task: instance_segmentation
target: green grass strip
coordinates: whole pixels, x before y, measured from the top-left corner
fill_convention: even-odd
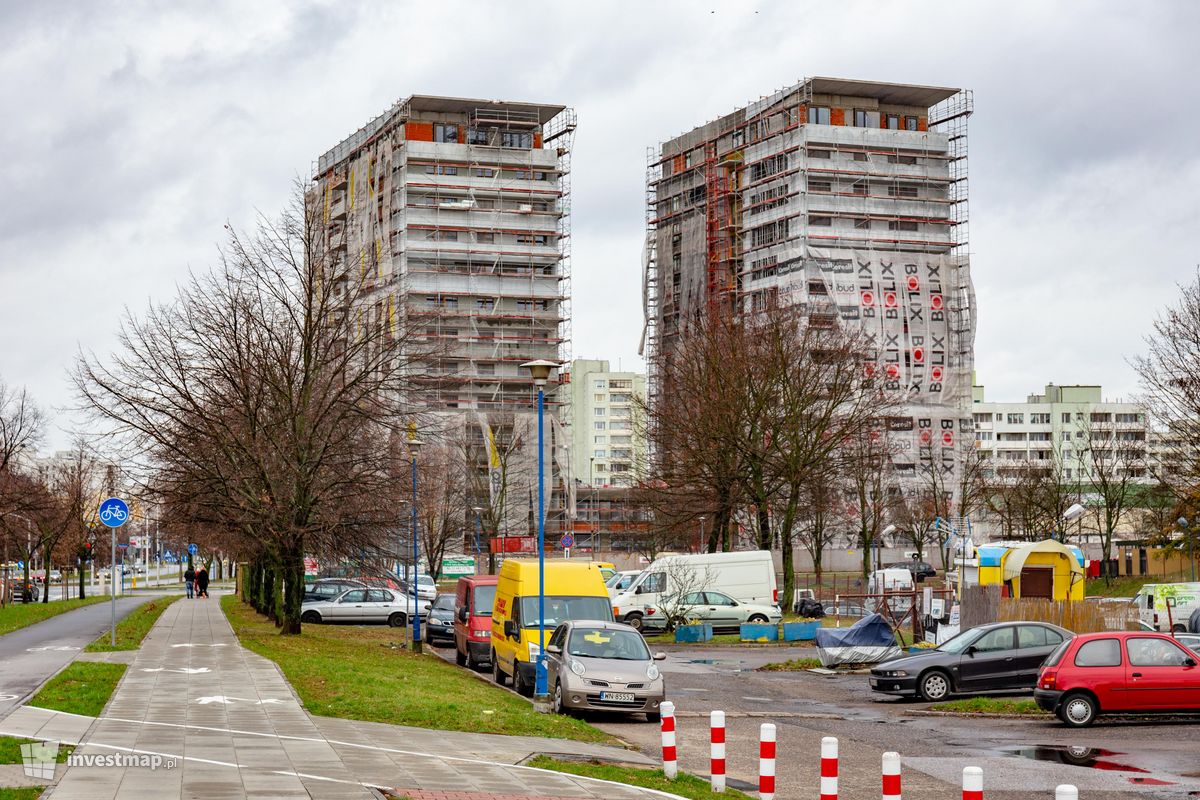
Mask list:
[[[759,671],[803,671],[823,666],[818,658],[807,657],[803,658],[792,659],[784,662],[779,662],[769,663],[759,667]]]
[[[1046,716],[1047,712],[1042,711],[1033,700],[1014,698],[1003,698],[975,697],[950,701],[931,706],[931,710],[964,713],[1015,715]]]
[[[0,636],[78,608],[107,600],[107,597],[89,597],[82,600],[76,599],[51,601],[47,603],[9,603],[0,610]]]
[[[102,652],[136,650],[140,647],[143,640],[151,628],[168,606],[180,598],[158,598],[145,603],[129,614],[117,624],[116,646],[111,646],[111,632],[107,631],[86,647],[85,652]]]
[[[0,788],[0,800],[38,800],[44,790],[44,787],[23,787],[19,788]]]
[[[75,661],[47,683],[30,701],[30,705],[87,716],[99,716],[126,669],[126,664]]]
[[[712,792],[709,781],[680,772],[674,780],[668,780],[661,769],[632,768],[593,762],[560,761],[546,756],[538,756],[527,762],[528,766],[581,776],[617,782],[670,793],[695,800],[715,800],[719,798],[749,798],[746,794],[730,788],[719,794]],[[595,787],[601,791],[603,787]]]
[[[536,713],[530,702],[430,653],[416,655],[403,646],[404,630],[380,626],[348,626],[305,624],[300,636],[280,636],[273,624],[232,594],[221,598],[222,607],[242,646],[277,663],[309,712],[317,715],[434,729],[561,738],[592,742],[615,743],[611,736],[572,716]]]
[[[0,764],[22,764],[22,759],[20,749],[20,745],[38,742],[41,740],[26,739],[4,736],[0,736]],[[74,749],[74,745],[64,745],[60,744],[57,756],[57,763],[64,763],[67,757]]]

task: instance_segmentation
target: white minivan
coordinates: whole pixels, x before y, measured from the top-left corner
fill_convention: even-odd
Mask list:
[[[740,602],[767,605],[778,604],[778,589],[772,553],[759,550],[667,556],[657,559],[644,569],[625,590],[612,595],[614,619],[639,628],[646,608],[657,608],[661,598],[678,593],[710,589],[721,592]]]

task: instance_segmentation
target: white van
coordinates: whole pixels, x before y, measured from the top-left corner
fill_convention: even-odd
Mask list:
[[[739,602],[769,605],[778,604],[778,589],[772,554],[767,550],[667,556],[654,561],[624,590],[612,596],[613,613],[616,620],[639,627],[647,607],[654,608],[660,604],[660,598],[682,592],[711,589],[728,595]]]
[[[1191,616],[1200,605],[1200,583],[1170,583],[1168,584],[1146,584],[1141,588],[1132,601],[1137,607],[1139,620],[1156,630],[1163,632],[1186,632]]]

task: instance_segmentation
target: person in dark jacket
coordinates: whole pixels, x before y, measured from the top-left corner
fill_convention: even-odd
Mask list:
[[[194,585],[196,578],[196,572],[190,565],[184,573],[184,578],[186,586],[186,598],[193,598]]]
[[[207,598],[208,596],[207,591],[209,580],[207,569],[202,565],[196,573],[196,578],[197,596]]]

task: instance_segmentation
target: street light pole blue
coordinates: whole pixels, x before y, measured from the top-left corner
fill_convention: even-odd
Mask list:
[[[545,554],[544,542],[545,534],[544,459],[544,388],[552,370],[558,367],[557,363],[546,360],[535,360],[520,365],[529,370],[537,389],[538,453],[538,503],[537,538],[539,573],[538,611],[539,651],[535,666],[534,706],[538,711],[548,711],[548,677],[545,659],[545,584],[544,580]]]
[[[477,524],[475,534],[475,547],[477,560],[481,552],[481,511],[479,508],[475,508],[476,518]]]
[[[409,577],[411,582],[413,603],[411,609],[413,621],[413,652],[421,652],[421,632],[419,612],[418,575],[419,549],[417,503],[417,461],[415,447],[412,454],[411,468],[412,476],[412,499],[411,503],[413,552],[413,561],[412,570]]]

